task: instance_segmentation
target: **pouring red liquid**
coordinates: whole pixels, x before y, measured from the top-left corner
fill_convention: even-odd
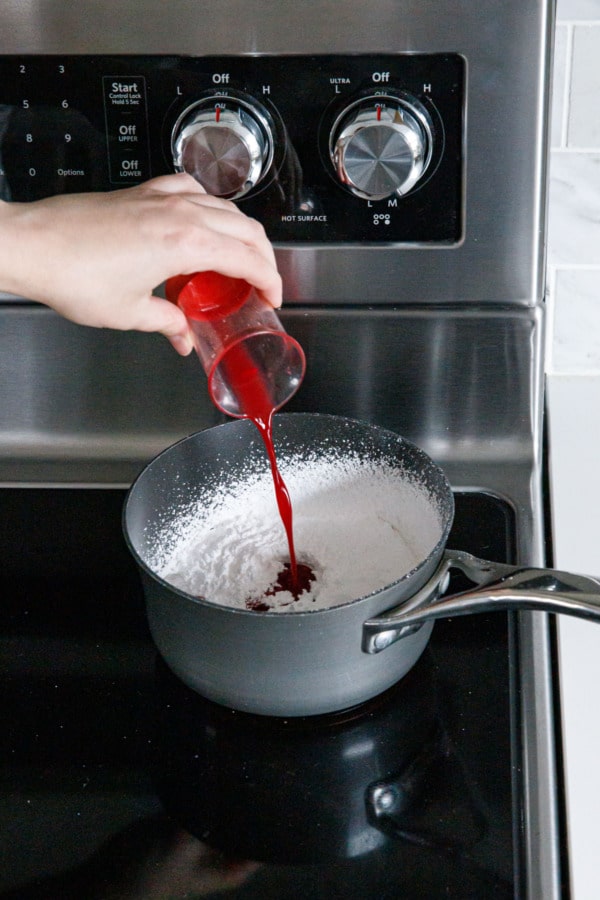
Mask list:
[[[273,309],[257,296],[249,284],[239,279],[231,279],[214,272],[205,272],[190,276],[180,276],[167,282],[167,298],[179,305],[186,315],[195,337],[195,347],[207,373],[209,392],[215,405],[228,414],[241,418],[247,418],[255,424],[265,445],[270,464],[277,504],[288,542],[290,564],[280,572],[272,593],[288,590],[296,600],[310,585],[315,576],[310,567],[297,563],[293,532],[293,512],[289,492],[278,468],[272,433],[273,415],[293,394],[302,380],[305,364],[304,355],[300,347],[283,329]],[[270,608],[267,602],[252,601],[248,608],[263,611]]]
[[[286,534],[289,548],[291,572],[291,589],[293,594],[298,588],[297,563],[293,535],[293,518],[292,505],[289,493],[278,467],[272,434],[272,421],[275,408],[272,397],[263,375],[243,343],[237,343],[227,352],[221,364],[224,377],[237,397],[244,416],[254,423],[263,439],[270,463],[278,509]]]

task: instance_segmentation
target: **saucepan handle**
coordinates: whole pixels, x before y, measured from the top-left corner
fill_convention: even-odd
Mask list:
[[[551,569],[512,566],[480,559],[465,552],[447,550],[435,574],[427,584],[405,603],[365,622],[363,626],[363,651],[375,654],[397,640],[413,633],[429,620],[499,610],[527,609],[572,615],[600,622],[600,579]],[[445,596],[451,568],[458,568],[476,585],[473,589]]]

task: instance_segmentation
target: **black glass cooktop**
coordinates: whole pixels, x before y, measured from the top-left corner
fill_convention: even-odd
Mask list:
[[[359,708],[330,716],[282,720],[237,713],[207,702],[180,684],[157,658],[146,625],[140,584],[121,537],[120,516],[124,496],[121,491],[9,489],[0,492],[1,572],[0,641],[1,661],[0,898],[59,900],[173,900],[220,896],[273,900],[509,898],[519,893],[520,796],[511,724],[516,713],[513,618],[503,612],[437,622],[427,650],[412,671],[397,686]],[[456,518],[449,545],[492,559],[512,561],[514,537],[511,510],[495,497],[467,492],[456,495]]]

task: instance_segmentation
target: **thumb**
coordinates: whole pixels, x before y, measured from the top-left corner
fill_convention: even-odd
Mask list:
[[[171,335],[173,336],[166,335],[170,343],[179,355],[184,356],[188,356],[194,348],[194,346],[188,331],[185,335]]]
[[[169,341],[175,350],[182,356],[187,356],[194,349],[193,339],[186,316],[179,307],[168,301],[154,295],[150,298],[152,306],[151,316],[146,314],[142,330],[155,332],[163,334]]]

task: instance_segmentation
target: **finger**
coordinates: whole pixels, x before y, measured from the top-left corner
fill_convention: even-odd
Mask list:
[[[267,259],[262,252],[227,235],[220,235],[218,244],[208,249],[204,242],[198,246],[196,253],[192,253],[189,269],[184,274],[211,269],[229,277],[243,279],[255,287],[260,295],[271,305],[277,308],[282,305],[282,280],[273,259]]]
[[[188,336],[174,335],[176,336],[167,337],[172,346],[180,356],[188,356],[192,351],[194,346],[190,337]]]
[[[196,191],[197,183],[190,175],[178,176],[161,176],[145,184],[162,193],[177,193],[182,199],[189,201],[188,212],[180,226],[184,231],[184,238],[178,242],[180,253],[178,262],[179,270],[175,274],[191,274],[196,271],[215,269],[223,274],[245,279],[254,286],[262,297],[274,307],[281,307],[282,299],[281,279],[278,272],[274,249],[263,228],[258,221],[242,213],[233,202]],[[191,184],[194,190],[191,194],[188,189]],[[203,215],[197,216],[200,208]]]
[[[232,201],[207,194],[195,179],[186,173],[179,173],[175,175],[160,176],[145,183],[144,187],[148,187],[161,193],[179,194],[181,198],[187,200],[194,208],[201,207],[203,211],[210,210],[211,214],[209,226],[224,233],[233,235],[264,253],[271,262],[275,265],[275,255],[272,245],[263,228],[258,221],[244,214]],[[202,225],[207,224],[203,218]]]
[[[256,220],[243,214],[232,204],[225,206],[219,203],[214,203],[219,199],[206,196],[200,198],[200,202],[190,204],[195,207],[202,206],[205,214],[198,220],[192,215],[189,221],[192,228],[200,230],[190,232],[190,237],[210,246],[206,229],[210,229],[217,234],[228,238],[232,238],[254,249],[264,257],[272,266],[276,267],[276,260],[273,246],[261,224]]]
[[[187,356],[193,349],[193,340],[187,320],[184,314],[178,307],[164,299],[152,295],[144,303],[140,312],[139,322],[133,323],[132,328],[147,332],[158,332],[165,336],[180,355]]]
[[[165,193],[177,193],[188,192],[191,194],[206,195],[206,191],[198,181],[186,172],[182,172],[162,176],[158,176],[145,182],[142,186],[144,188],[159,191]]]

